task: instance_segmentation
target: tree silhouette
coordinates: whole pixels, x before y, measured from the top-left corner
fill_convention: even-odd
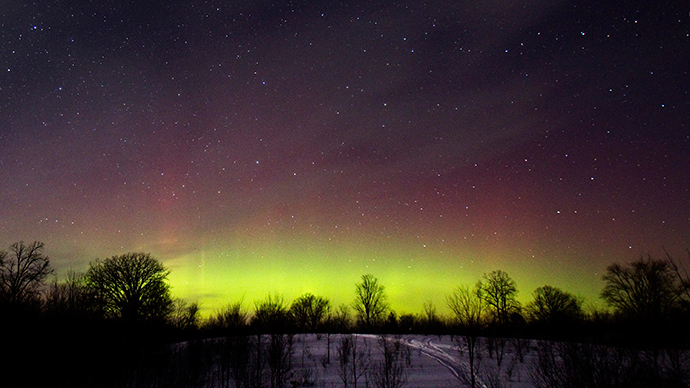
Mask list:
[[[356,285],[356,298],[353,304],[353,308],[355,309],[359,323],[366,329],[370,329],[381,323],[388,308],[387,298],[385,292],[385,287],[379,283],[377,278],[370,274],[366,274],[362,276],[362,282]]]
[[[444,323],[439,315],[435,306],[432,301],[425,301],[423,304],[423,313],[421,317],[421,322],[420,322],[423,327],[425,332],[430,333],[436,333],[440,332],[442,328]]]
[[[582,304],[581,300],[569,293],[552,286],[546,285],[536,289],[533,294],[535,299],[526,305],[526,311],[533,321],[552,324],[556,324],[576,321],[583,317]]]
[[[483,325],[484,319],[484,313],[485,307],[482,298],[479,297],[479,292],[478,288],[473,290],[466,286],[459,286],[450,295],[446,297],[446,302],[449,309],[453,312],[454,318],[461,327],[466,328],[479,329]]]
[[[327,298],[315,296],[309,292],[295,299],[291,305],[290,310],[298,327],[304,331],[308,330],[314,333],[325,322],[330,312],[330,304]]]
[[[388,338],[384,336],[380,336],[377,343],[381,353],[381,359],[371,364],[371,379],[375,388],[401,388],[407,383],[409,375],[407,368],[410,365],[408,361],[410,358],[410,348],[404,344],[400,338]]]
[[[171,316],[171,323],[175,328],[183,330],[193,330],[198,328],[200,323],[200,306],[197,301],[189,303],[180,299],[174,300],[174,307]]]
[[[292,370],[292,349],[294,337],[291,333],[292,316],[282,295],[276,293],[267,295],[265,299],[255,302],[255,310],[251,325],[257,330],[256,343],[257,341],[256,381],[260,381],[262,362],[266,362],[270,371],[270,387],[286,387],[287,379]],[[262,344],[262,334],[268,334],[268,345],[263,355]],[[265,355],[266,361],[261,361]]]
[[[469,370],[459,377],[473,388],[478,384],[477,378],[479,371],[480,362],[479,351],[479,335],[485,320],[484,315],[485,307],[479,292],[479,283],[476,288],[473,290],[466,286],[459,286],[453,293],[446,297],[446,303],[454,315],[454,318],[463,330],[463,334],[458,340],[467,350],[468,364]]]
[[[517,290],[514,280],[505,272],[501,270],[495,270],[488,274],[484,274],[484,280],[478,283],[478,294],[493,313],[494,322],[502,326],[507,325],[512,314],[520,311],[520,305],[516,298]]]
[[[679,298],[678,304],[682,311],[686,314],[690,313],[690,276],[687,270],[684,266],[678,264],[678,261],[665,250],[664,249],[667,261],[676,276],[676,282],[678,290]],[[690,249],[687,250],[688,258],[690,260]]]
[[[290,331],[291,321],[291,315],[283,296],[277,293],[273,294],[268,294],[265,299],[255,302],[255,311],[251,321],[251,325],[258,329],[260,333],[284,333]]]
[[[342,333],[351,330],[353,320],[351,315],[349,306],[345,304],[342,304],[338,306],[338,308],[333,310],[328,318],[327,324],[329,333],[330,332]]]
[[[75,317],[80,316],[84,317],[92,312],[95,305],[94,293],[86,284],[85,274],[69,271],[62,282],[58,282],[57,279],[51,284],[46,295],[46,301],[45,308],[48,312],[59,315],[69,315]]]
[[[130,322],[161,320],[169,316],[173,309],[173,303],[167,278],[169,271],[158,261],[148,254],[142,253],[128,253],[103,260],[97,260],[91,263],[86,275],[86,285],[94,291],[96,300],[106,317],[117,318]]]
[[[601,294],[602,298],[619,313],[629,318],[633,318],[648,322],[653,322],[665,319],[683,295],[685,285],[679,280],[671,263],[661,260],[653,260],[649,255],[647,259],[641,258],[624,266],[617,263],[607,266],[607,273],[602,277],[606,284]]]
[[[9,255],[5,251],[0,251],[0,299],[13,305],[24,304],[37,301],[46,277],[53,272],[50,263],[49,258],[43,254],[44,246],[43,242],[35,241],[30,244],[25,244],[22,240],[11,245]]]
[[[238,300],[233,302],[232,302],[218,310],[213,316],[211,316],[207,322],[207,326],[212,329],[216,329],[225,330],[231,333],[236,334],[241,331],[242,331],[247,327],[249,319],[249,313],[244,309],[242,300]]]
[[[345,388],[357,388],[360,380],[367,377],[367,373],[370,366],[370,352],[368,348],[368,343],[366,338],[350,334],[342,334],[340,338],[336,351],[336,359],[338,363],[338,374]],[[365,385],[368,386],[368,383],[365,379]]]

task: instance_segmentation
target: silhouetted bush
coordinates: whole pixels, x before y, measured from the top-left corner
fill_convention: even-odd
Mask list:
[[[246,334],[248,330],[249,320],[249,314],[244,308],[241,301],[235,301],[219,309],[216,313],[209,317],[203,326],[206,330],[210,331],[211,335],[218,336],[230,336]]]
[[[271,333],[287,333],[293,331],[293,318],[283,296],[276,293],[277,294],[268,294],[265,299],[255,302],[255,311],[250,323],[253,329],[258,333],[264,334]]]

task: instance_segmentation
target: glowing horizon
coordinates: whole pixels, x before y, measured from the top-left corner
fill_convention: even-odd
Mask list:
[[[431,301],[441,314],[448,314],[444,299],[459,285],[474,285],[484,274],[496,269],[505,270],[518,284],[518,299],[524,304],[530,301],[532,291],[536,288],[548,284],[585,298],[585,305],[603,306],[598,296],[603,284],[601,277],[605,269],[578,268],[577,264],[564,267],[562,263],[551,263],[543,256],[537,257],[522,249],[512,256],[503,255],[500,260],[489,262],[486,258],[499,254],[490,249],[472,250],[452,242],[441,244],[430,242],[426,244],[403,238],[371,238],[356,244],[342,241],[337,242],[331,237],[323,240],[313,238],[299,242],[290,238],[282,241],[258,239],[249,244],[238,238],[235,244],[218,243],[172,256],[154,250],[154,257],[162,261],[170,271],[169,279],[174,297],[201,303],[203,317],[207,317],[225,305],[240,300],[249,311],[253,311],[254,303],[263,299],[270,293],[280,293],[288,304],[297,297],[307,292],[328,298],[334,309],[343,304],[350,307],[354,298],[354,287],[363,274],[369,273],[377,277],[385,287],[392,310],[399,314],[420,313],[424,302]],[[152,252],[142,245],[132,251]],[[637,258],[631,256],[626,262]]]

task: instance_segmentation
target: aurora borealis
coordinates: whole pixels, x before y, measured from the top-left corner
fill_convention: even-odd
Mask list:
[[[631,261],[647,253],[660,258],[664,248],[679,258],[690,245],[690,76],[690,16],[682,4],[583,4],[566,1],[485,2],[421,1],[62,1],[4,4],[0,10],[0,245],[3,250],[14,241],[42,240],[58,274],[85,269],[90,261],[132,251],[150,252],[170,269],[174,296],[201,302],[206,312],[238,298],[250,303],[276,291],[289,300],[307,291],[330,298],[335,305],[352,301],[354,285],[363,273],[374,273],[387,288],[393,308],[400,312],[418,312],[428,299],[442,309],[445,295],[457,285],[476,282],[484,272],[502,268],[516,280],[522,299],[528,299],[533,289],[547,283],[596,301],[607,264]]]

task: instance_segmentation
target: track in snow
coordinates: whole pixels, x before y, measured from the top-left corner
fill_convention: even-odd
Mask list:
[[[465,383],[464,376],[469,376],[472,372],[467,362],[463,361],[458,357],[448,354],[452,352],[458,354],[460,349],[456,346],[444,344],[435,344],[431,338],[425,338],[423,342],[415,339],[407,339],[401,338],[401,343],[411,348],[418,350],[424,355],[436,361],[450,371],[460,383]],[[475,376],[478,386],[486,388],[486,384],[477,376]],[[358,334],[358,336],[375,339],[380,337],[374,335]],[[393,337],[385,337],[390,341]]]

